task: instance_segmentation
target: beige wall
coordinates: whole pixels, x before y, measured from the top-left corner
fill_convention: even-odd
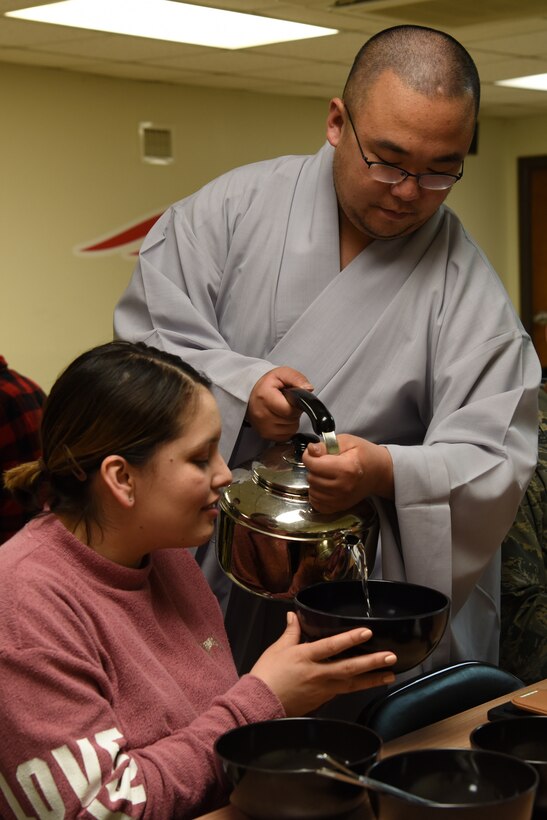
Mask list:
[[[112,310],[129,278],[134,262],[117,253],[88,257],[76,254],[73,248],[154,213],[231,167],[280,154],[313,152],[323,143],[326,101],[134,82],[59,71],[0,64],[0,98],[3,107],[0,140],[3,174],[1,187],[2,295],[0,306],[0,350],[11,365],[39,381],[47,391],[60,369],[84,349],[111,338]],[[516,156],[547,152],[547,119],[543,117],[517,122],[484,119],[481,123],[478,155],[467,160],[464,179],[448,198],[498,270],[516,304],[518,296],[518,248],[516,194]],[[140,160],[138,124],[147,121],[173,127],[175,162],[168,166],[147,165]]]

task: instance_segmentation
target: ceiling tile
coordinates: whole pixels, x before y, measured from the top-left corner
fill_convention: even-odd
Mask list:
[[[102,35],[83,30],[76,29],[72,27],[47,25],[46,24],[17,20],[0,16],[0,46],[32,46],[37,44],[60,43],[64,41],[73,41],[79,39],[88,39],[93,36],[99,39]]]
[[[491,83],[500,80],[543,73],[547,73],[547,58],[542,60],[536,59],[523,59],[504,57],[497,62],[483,66],[481,72],[481,79],[483,83]],[[547,92],[543,92],[547,98]]]
[[[300,58],[333,63],[344,64],[348,69],[358,51],[368,38],[369,34],[342,32],[336,35],[299,41],[295,41],[284,43],[270,44],[252,49],[253,53],[262,53],[277,56],[294,56]]]
[[[38,51],[43,49],[50,52],[55,51],[61,55],[71,54],[109,60],[116,62],[131,62],[151,60],[155,58],[175,56],[179,55],[190,56],[217,51],[217,49],[210,49],[200,46],[161,41],[147,38],[125,37],[120,35],[98,34],[84,39],[76,39],[55,43],[34,44],[33,48]]]
[[[294,69],[300,66],[301,61],[288,57],[276,57],[271,55],[259,54],[247,50],[235,51],[216,49],[211,49],[195,54],[183,54],[165,59],[151,61],[156,65],[175,67],[211,72],[231,73],[235,74],[247,72],[252,73],[258,70],[264,70],[272,69],[277,66],[281,69]]]

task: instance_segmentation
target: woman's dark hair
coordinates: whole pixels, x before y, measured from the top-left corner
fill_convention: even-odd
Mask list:
[[[161,444],[171,441],[182,434],[184,423],[194,411],[200,386],[210,388],[210,381],[176,356],[139,343],[115,341],[94,348],[77,357],[58,377],[45,403],[41,427],[42,458],[13,468],[4,474],[4,484],[28,509],[41,510],[45,504],[54,512],[67,514],[85,522],[88,529],[91,522],[99,523],[100,511],[95,508],[89,481],[107,455],[118,454],[134,465],[141,465],[147,462]]]

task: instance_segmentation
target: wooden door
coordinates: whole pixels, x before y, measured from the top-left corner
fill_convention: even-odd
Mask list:
[[[547,343],[544,330],[547,326],[547,156],[519,158],[519,192],[521,309],[523,323],[531,335],[543,368],[547,368]]]

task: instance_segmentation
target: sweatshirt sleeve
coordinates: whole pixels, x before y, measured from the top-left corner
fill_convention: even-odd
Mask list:
[[[0,731],[0,814],[1,818],[56,817],[86,818],[190,818],[211,810],[228,798],[214,752],[214,741],[225,731],[246,723],[285,716],[281,704],[271,690],[258,678],[248,674],[236,682],[227,692],[213,700],[208,709],[188,725],[139,748],[131,748],[124,735],[124,729],[111,705],[92,664],[84,656],[76,658],[42,650],[5,651],[1,656],[0,699],[10,707],[4,710]]]

